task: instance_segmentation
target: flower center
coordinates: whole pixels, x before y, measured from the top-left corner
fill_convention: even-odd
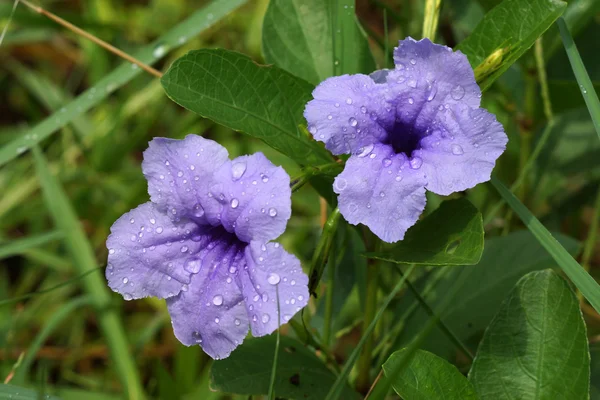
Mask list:
[[[405,122],[397,120],[393,128],[388,133],[388,137],[384,144],[390,144],[396,154],[403,153],[408,157],[412,157],[413,151],[421,149],[421,139],[426,135],[414,128],[413,123],[409,124]]]

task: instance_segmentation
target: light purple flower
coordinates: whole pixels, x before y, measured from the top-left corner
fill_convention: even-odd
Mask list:
[[[151,296],[166,299],[176,337],[185,345],[200,345],[208,355],[216,359],[227,357],[244,339],[250,326],[254,337],[272,333],[279,325],[277,321],[286,322],[308,302],[307,278],[297,258],[287,252],[277,243],[268,242],[283,233],[291,212],[291,195],[289,175],[280,167],[276,167],[261,153],[229,160],[227,150],[215,142],[192,134],[182,140],[159,138],[152,140],[144,154],[143,171],[148,181],[151,200],[126,213],[114,223],[107,241],[109,252],[106,274],[110,288],[129,300]],[[277,296],[280,302],[278,315]]]
[[[365,224],[385,242],[395,242],[404,238],[405,231],[417,221],[426,204],[425,189],[443,196],[470,188],[489,179],[496,160],[504,151],[507,141],[502,125],[496,121],[495,116],[480,107],[481,93],[467,59],[460,51],[454,52],[448,47],[434,44],[427,38],[419,41],[409,38],[400,42],[394,53],[395,69],[377,71],[368,76],[359,74],[332,77],[319,84],[313,92],[314,99],[307,104],[304,114],[309,130],[315,139],[325,142],[325,147],[335,154],[351,153],[344,170],[334,181],[334,190],[338,195],[339,209],[348,222]]]

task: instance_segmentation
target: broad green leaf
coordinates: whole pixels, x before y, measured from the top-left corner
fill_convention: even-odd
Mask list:
[[[367,257],[389,261],[397,263],[435,265],[470,265],[478,263],[482,255],[484,242],[484,233],[481,213],[467,200],[463,199],[444,201],[439,208],[408,230],[404,239],[388,251],[376,253],[366,253]]]
[[[333,161],[331,155],[319,144],[299,129],[299,125],[304,123],[303,112],[305,103],[311,99],[312,85],[276,67],[259,65],[243,54],[222,49],[192,51],[178,59],[169,69],[161,81],[166,92],[175,102],[196,113],[235,130],[241,131],[263,140],[267,144],[301,164],[319,165]]]
[[[522,278],[504,301],[500,310],[486,331],[469,374],[469,379],[473,384],[478,395],[483,400],[496,400],[522,398],[531,399],[563,399],[576,400],[589,398],[590,370],[590,358],[586,333],[586,329],[577,298],[567,282],[550,269],[530,273]]]
[[[376,69],[375,63],[372,55],[364,32],[358,23],[355,11],[355,0],[326,0],[329,6],[331,11],[332,24],[333,28],[332,37],[334,53],[333,52],[334,75],[362,73],[368,74],[372,72]]]
[[[98,104],[116,90],[143,72],[140,68],[132,67],[132,64],[126,63],[117,68],[64,107],[33,127],[21,136],[0,148],[0,167],[50,136],[88,110]],[[133,53],[132,56],[144,63],[151,64],[163,58],[168,51],[184,44],[199,33],[212,26],[233,10],[246,2],[246,0],[214,0],[200,9],[150,44]]]
[[[445,294],[451,291],[455,283],[462,274],[466,274],[464,281],[457,290],[461,294],[446,308],[441,317],[445,324],[460,340],[465,341],[480,334],[490,322],[498,310],[503,300],[518,280],[526,273],[554,266],[553,261],[529,231],[519,231],[500,237],[496,237],[486,240],[485,247],[481,260],[477,265],[438,270],[440,274],[447,271],[443,278],[432,289],[422,288],[422,294],[430,306],[437,311]],[[398,336],[394,348],[406,346],[423,328],[429,319],[427,312],[415,305],[416,309],[405,322],[405,327]],[[423,348],[444,357],[452,357],[456,350],[454,345],[436,326]],[[575,254],[579,248],[578,241],[556,233],[556,237],[566,249]],[[408,305],[417,301],[409,293],[401,306],[403,312]]]
[[[268,391],[275,345],[275,334],[264,337],[249,339],[226,359],[213,362],[211,370],[211,387],[222,392],[249,395],[265,395]],[[282,336],[281,340],[275,388],[277,396],[285,398],[322,400],[329,389],[335,381],[335,376],[312,351],[308,349],[301,343],[291,338]],[[358,395],[346,385],[343,390],[344,399],[357,399]]]
[[[390,377],[390,373],[399,362],[407,349],[403,349],[393,353],[383,365],[383,370],[397,394],[406,399],[415,400],[478,400],[472,385],[459,371],[456,367],[445,360],[429,352],[422,350],[417,350],[404,370],[398,376]]]
[[[333,75],[333,54],[330,13],[326,2],[322,0],[271,0],[263,20],[262,44],[265,60],[315,85],[326,78]]]
[[[456,49],[466,54],[472,66],[476,71],[476,77],[482,90],[486,89],[526,51],[534,44],[535,40],[543,34],[564,11],[567,3],[557,0],[505,0],[488,12],[470,36],[458,45]]]
[[[61,400],[57,397],[46,394],[43,394],[37,391],[30,389],[8,384],[0,384],[0,400],[37,400],[41,398],[45,400]]]

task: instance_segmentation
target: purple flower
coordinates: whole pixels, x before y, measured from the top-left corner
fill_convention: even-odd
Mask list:
[[[507,141],[502,125],[496,121],[495,116],[480,107],[481,93],[467,59],[460,51],[454,52],[448,47],[434,44],[427,38],[419,41],[409,38],[400,42],[394,53],[395,69],[377,71],[368,76],[359,74],[333,77],[321,82],[313,92],[314,99],[307,104],[304,114],[311,134],[318,140],[325,142],[326,148],[335,154],[351,153],[344,170],[334,181],[334,190],[339,196],[339,209],[348,222],[365,224],[385,242],[395,242],[404,238],[405,231],[417,221],[426,204],[425,189],[443,196],[470,188],[489,179],[496,160],[504,151]]]
[[[276,167],[261,153],[229,160],[227,150],[215,142],[195,135],[189,135],[183,140],[159,138],[152,140],[144,154],[143,171],[148,181],[151,200],[126,213],[114,223],[107,241],[109,252],[106,274],[110,288],[129,300],[152,296],[166,299],[176,337],[185,345],[200,345],[207,354],[216,359],[227,357],[244,339],[250,326],[254,337],[272,333],[279,326],[278,319],[285,323],[308,302],[307,278],[297,258],[287,252],[277,243],[267,243],[283,233],[291,212],[291,194],[289,177],[281,167]]]

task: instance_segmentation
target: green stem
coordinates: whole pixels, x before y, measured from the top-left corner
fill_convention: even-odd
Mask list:
[[[327,260],[328,260],[331,247],[338,225],[341,213],[337,207],[331,213],[325,224],[311,262],[311,268],[309,274],[309,293],[316,297],[316,289],[321,279],[325,266]]]
[[[543,53],[543,41],[542,36],[536,40],[535,45],[534,52],[536,63],[537,71],[539,79],[541,90],[541,94],[543,103],[544,113],[548,121],[553,121],[553,116],[552,107],[550,97]]]
[[[363,337],[374,319],[374,315],[376,311],[378,286],[378,274],[374,264],[370,259],[367,271],[367,287],[363,325]],[[370,386],[370,373],[371,361],[374,339],[370,334],[364,345],[358,364],[358,376],[356,382],[356,388],[361,393],[366,392]]]
[[[441,0],[426,0],[425,7],[424,17],[423,28],[422,34],[423,38],[428,38],[432,41],[436,40],[435,39],[435,33],[437,29],[440,7],[441,9]]]
[[[588,233],[585,243],[582,258],[582,265],[586,271],[590,271],[590,261],[597,243],[598,231],[598,224],[600,215],[600,185],[596,197],[593,214]]]
[[[274,390],[277,368],[278,356],[280,344],[280,327],[281,323],[280,316],[280,308],[278,287],[276,285],[277,310],[278,326],[276,333],[276,342],[273,362],[270,380],[268,395],[269,400],[275,400],[275,388]]]
[[[411,274],[414,269],[414,266],[410,266],[405,275],[395,286],[385,299],[384,302],[377,312],[371,323],[363,333],[357,345],[346,362],[340,374],[332,387],[328,393],[325,400],[335,400],[339,398],[342,389],[346,382],[346,380],[358,357],[365,343],[375,328],[376,325],[391,302],[401,289],[407,277]]]
[[[306,167],[302,170],[301,174],[296,177],[291,179],[291,184],[290,184],[292,192],[295,192],[305,185],[313,176],[320,175],[333,171],[340,169],[341,171],[342,164],[335,162],[317,166]]]
[[[418,291],[410,281],[409,279],[406,279],[406,284],[409,289],[413,294],[421,306],[427,313],[430,317],[434,317],[439,328],[458,349],[468,358],[473,361],[474,357],[470,350],[466,346],[446,325],[442,320],[428,304]],[[400,267],[401,266],[397,266],[397,270],[402,277],[404,277],[404,275]]]
[[[329,346],[331,342],[331,337],[333,314],[333,301],[335,282],[335,275],[337,263],[336,262],[335,251],[332,251],[329,257],[328,266],[328,278],[326,292],[325,315],[323,342],[327,346]]]

